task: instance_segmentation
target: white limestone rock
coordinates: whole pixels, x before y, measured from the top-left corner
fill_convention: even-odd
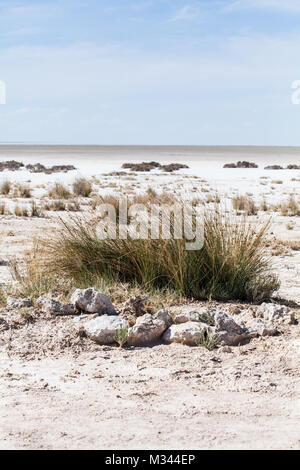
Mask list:
[[[163,334],[166,330],[173,322],[172,318],[170,314],[164,310],[159,310],[155,315],[147,314],[138,318],[135,325],[129,329],[129,336],[127,344],[134,346],[145,346],[153,344],[158,342],[161,338]]]
[[[214,329],[203,323],[190,321],[179,324],[175,324],[170,327],[166,331],[163,336],[163,340],[168,344],[173,343],[179,343],[191,346],[195,346],[200,344],[201,338],[204,330],[205,332],[213,334]]]
[[[174,320],[176,324],[180,324],[188,322],[199,322],[199,312],[195,311],[190,311],[188,312],[182,312],[176,315],[174,319]]]
[[[263,320],[259,319],[253,323],[252,324],[250,328],[250,332],[257,333],[258,336],[273,336],[279,333],[277,329],[273,324],[264,322]]]
[[[28,298],[22,298],[8,297],[7,302],[7,308],[11,309],[15,309],[28,308],[33,307],[33,303],[32,299]]]
[[[286,324],[295,324],[295,316],[293,311],[289,307],[282,305],[271,303],[264,303],[257,309],[256,313],[257,317],[262,318],[270,322],[273,322],[279,324],[281,323]]]
[[[101,315],[85,323],[84,330],[87,336],[94,341],[101,345],[111,344],[115,342],[115,336],[119,329],[128,329],[129,327],[128,321],[116,315]]]
[[[44,312],[49,314],[58,316],[69,315],[74,315],[76,314],[76,310],[73,304],[69,303],[63,303],[57,300],[43,296],[42,296],[38,298],[37,303],[37,307]]]
[[[251,338],[251,334],[248,329],[242,326],[237,323],[229,316],[223,312],[217,312],[215,315],[215,337],[218,342],[222,345],[226,345],[231,346],[238,345]]]
[[[71,299],[71,303],[75,305],[77,309],[87,313],[97,313],[100,315],[116,315],[115,309],[108,296],[98,290],[94,288],[89,288],[84,290],[78,289],[73,293]]]
[[[162,309],[161,309],[153,315],[154,320],[155,319],[162,320],[165,324],[166,328],[170,327],[174,322],[172,317],[166,310]]]

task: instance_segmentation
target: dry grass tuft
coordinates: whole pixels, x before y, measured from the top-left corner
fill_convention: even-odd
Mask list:
[[[50,198],[55,199],[68,199],[72,197],[71,193],[63,184],[59,183],[55,183],[54,187],[49,190],[48,195]]]
[[[31,198],[31,191],[30,187],[22,184],[18,184],[17,189],[18,196],[22,198]]]
[[[3,196],[4,195],[8,196],[12,188],[12,183],[9,181],[7,180],[3,182],[2,183],[0,187],[0,192]]]
[[[237,211],[241,211],[246,213],[246,215],[256,215],[257,213],[257,208],[253,200],[250,196],[237,196],[232,199],[233,208]]]
[[[135,204],[144,204],[147,208],[151,204],[155,204],[160,205],[164,204],[170,206],[179,202],[177,198],[172,194],[165,191],[159,194],[150,188],[148,188],[147,192],[139,194],[134,194],[128,198],[128,207]],[[94,197],[91,203],[92,209],[96,210],[98,206],[104,204],[108,204],[114,207],[117,215],[117,220],[119,215],[119,205],[120,197],[112,195],[98,196]]]
[[[278,207],[280,211],[283,216],[299,216],[300,214],[300,209],[299,205],[295,199],[295,197],[294,196],[290,196],[289,200],[285,203],[280,204]]]
[[[14,209],[14,215],[18,217],[28,217],[28,209],[26,207],[22,206],[16,205]]]
[[[7,303],[7,298],[6,294],[3,289],[4,288],[0,287],[0,308],[2,308],[6,307]]]
[[[271,184],[283,184],[283,181],[281,180],[273,180],[272,179]]]
[[[259,210],[264,212],[268,212],[270,208],[267,203],[266,199],[264,198],[261,202],[259,208]]]
[[[43,208],[42,208],[38,206],[37,205],[35,201],[32,201],[31,204],[31,217],[35,217],[40,218],[45,216]]]
[[[7,213],[7,208],[5,202],[1,202],[0,207],[0,215],[6,215]]]
[[[73,191],[76,196],[88,197],[91,195],[93,186],[91,181],[88,180],[84,178],[78,178],[80,179],[76,179],[73,184]]]

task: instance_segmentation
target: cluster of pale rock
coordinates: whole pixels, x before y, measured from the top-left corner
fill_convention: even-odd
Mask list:
[[[279,325],[283,323],[291,324],[295,322],[294,314],[290,308],[272,303],[264,303],[257,310],[254,317],[252,310],[241,310],[233,318],[217,308],[200,307],[197,311],[188,311],[182,312],[173,317],[165,310],[160,310],[154,314],[146,313],[137,318],[134,325],[130,326],[128,320],[117,313],[108,296],[94,288],[84,289],[77,289],[73,294],[69,303],[64,303],[48,297],[40,297],[37,301],[37,306],[41,311],[54,315],[77,315],[75,323],[78,333],[84,334],[97,343],[105,345],[115,343],[117,334],[121,331],[126,332],[126,338],[128,346],[146,346],[162,341],[168,344],[173,343],[180,343],[193,346],[199,344],[203,335],[214,339],[215,343],[224,346],[233,346],[241,344],[257,336],[277,335]],[[22,299],[8,298],[8,308],[19,308],[32,306],[32,299]],[[205,322],[205,318],[210,318],[210,325]]]

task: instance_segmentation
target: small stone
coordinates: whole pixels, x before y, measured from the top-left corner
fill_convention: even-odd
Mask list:
[[[250,332],[257,333],[257,335],[262,336],[273,336],[277,334],[278,332],[277,328],[273,325],[272,324],[263,322],[261,319],[259,319],[256,321],[251,325]]]
[[[235,322],[233,319],[223,312],[217,312],[215,315],[215,337],[220,344],[225,345],[232,346],[240,344],[251,337],[248,330],[244,327]]]
[[[74,305],[69,303],[63,303],[57,300],[42,296],[38,298],[37,303],[37,307],[39,308],[46,313],[53,315],[61,316],[66,315],[75,315],[76,311]]]
[[[242,311],[241,308],[240,308],[236,306],[232,309],[232,315],[239,315],[241,312]]]
[[[188,312],[183,312],[177,315],[176,316],[174,320],[176,324],[180,324],[188,322],[199,322],[199,312],[195,311],[190,311]]]
[[[133,297],[128,300],[125,304],[120,314],[121,317],[126,319],[130,322],[131,322],[133,318],[135,324],[135,319],[146,314],[147,312],[144,304],[146,300],[149,300],[147,298],[143,298],[140,296],[136,296],[138,297]]]
[[[167,311],[161,310],[154,315],[148,314],[138,318],[135,325],[129,329],[129,335],[128,344],[132,346],[144,346],[153,344],[158,342],[161,337],[168,327],[171,321],[173,321],[171,316]]]
[[[253,313],[252,309],[248,308],[250,309],[241,309],[239,313],[234,316],[234,321],[240,325],[241,327],[245,328],[246,325],[248,327],[253,321],[254,316]]]
[[[222,353],[232,353],[232,350],[230,346],[224,346],[220,348],[219,347],[219,352]]]
[[[271,322],[291,324],[295,324],[295,316],[293,311],[287,306],[270,303],[264,303],[258,308],[256,313],[257,317],[263,318],[268,321]]]
[[[154,318],[152,319],[162,320],[165,324],[166,328],[168,328],[173,324],[173,320],[172,317],[166,310],[162,309],[163,310],[160,310],[152,316]]]
[[[84,312],[91,313],[97,313],[100,315],[104,314],[109,315],[116,315],[115,309],[108,296],[98,290],[94,288],[83,289],[85,290],[77,289],[73,294],[71,298],[71,303],[75,305],[79,309]]]
[[[199,309],[190,311],[183,311],[176,315],[174,321],[178,324],[186,322],[199,322],[206,323],[212,326],[211,322],[213,321],[214,316],[219,310],[215,307],[199,307]]]
[[[119,329],[128,329],[129,325],[127,321],[119,316],[105,315],[101,315],[87,322],[84,326],[84,330],[87,336],[91,339],[99,344],[111,344],[115,342],[115,336]]]
[[[15,309],[28,308],[33,307],[33,303],[32,299],[28,298],[22,298],[8,297],[7,302],[7,308]]]

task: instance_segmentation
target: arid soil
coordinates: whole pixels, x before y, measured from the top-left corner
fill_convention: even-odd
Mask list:
[[[300,325],[283,325],[278,336],[253,339],[249,344],[231,348],[231,352],[224,352],[220,349],[209,351],[202,347],[189,347],[178,344],[166,345],[161,344],[150,348],[124,348],[99,346],[88,339],[79,337],[74,327],[74,318],[52,318],[36,315],[32,309],[31,315],[2,310],[9,322],[0,324],[0,449],[290,449],[300,449],[300,385],[299,381],[300,337]],[[276,296],[290,302],[299,318],[300,298],[299,264],[300,260],[300,217],[284,217],[276,213],[269,232],[273,242],[266,249],[266,254],[271,254],[274,270],[280,277],[281,287]],[[21,265],[25,251],[31,248],[35,236],[51,234],[57,229],[56,214],[48,214],[48,218],[25,218],[6,215],[0,217],[1,252],[0,257],[0,283],[5,286],[13,280],[8,263],[14,259]],[[234,304],[221,306],[226,311],[233,309]],[[285,242],[296,242],[292,248]],[[261,218],[271,215],[260,213]]]
[[[156,346],[149,348],[124,348],[97,345],[86,338],[79,338],[74,328],[74,318],[57,318],[41,317],[23,318],[12,312],[10,328],[1,331],[0,416],[1,421],[0,442],[1,449],[196,449],[300,449],[299,430],[300,404],[299,368],[300,350],[299,325],[282,326],[280,336],[255,339],[243,346],[231,348],[231,354],[218,349],[210,352],[202,347],[190,347],[177,344]]]

